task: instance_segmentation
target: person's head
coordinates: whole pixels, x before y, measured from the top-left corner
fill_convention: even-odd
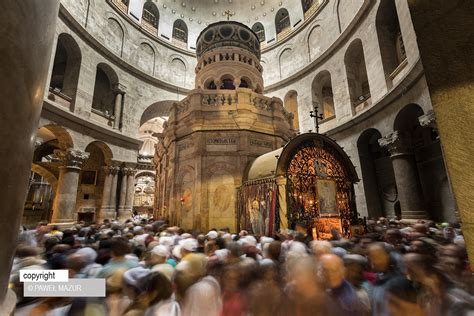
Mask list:
[[[72,277],[84,268],[87,264],[87,259],[85,255],[76,252],[72,254],[67,257],[66,265],[69,270],[70,277]]]
[[[346,273],[345,274],[345,278],[356,288],[360,287],[364,279],[363,273],[367,264],[367,260],[364,256],[355,254],[345,255],[344,260],[345,269]]]
[[[122,258],[127,254],[131,253],[131,248],[129,243],[126,239],[119,237],[112,239],[110,244],[111,256],[115,259]]]
[[[281,253],[281,242],[279,241],[272,241],[268,246],[267,253],[269,258],[275,261],[279,261]]]
[[[386,290],[387,291],[388,307],[390,315],[400,315],[421,316],[425,314],[421,305],[417,304],[418,293],[409,280],[399,277],[392,280]]]
[[[150,264],[153,265],[164,263],[170,254],[169,248],[165,246],[161,245],[157,245],[151,250],[150,255]]]
[[[38,256],[39,252],[38,253],[38,248],[30,246],[22,245],[18,245],[18,246],[15,253],[16,257],[22,259],[20,258],[34,257]]]
[[[311,249],[313,254],[316,259],[319,259],[322,255],[331,253],[332,245],[329,241],[325,240],[312,240],[310,244]]]
[[[196,250],[198,246],[197,240],[192,238],[188,238],[180,241],[181,251],[181,256],[182,258],[188,254],[196,251]]]
[[[390,267],[390,255],[383,243],[375,243],[369,245],[368,250],[368,254],[370,262],[372,267],[375,272],[387,272]]]
[[[340,287],[343,282],[345,278],[345,269],[344,264],[341,258],[334,254],[325,254],[320,257],[320,262],[324,278],[325,283],[327,288],[334,289]]]
[[[161,301],[169,299],[173,293],[172,284],[170,280],[163,274],[159,272],[153,272],[147,276],[143,286],[144,293],[146,293],[148,304],[152,305],[157,303]]]
[[[127,270],[123,275],[123,291],[124,295],[128,296],[132,300],[138,297],[144,290],[145,281],[151,272],[150,270],[142,267],[138,267]]]

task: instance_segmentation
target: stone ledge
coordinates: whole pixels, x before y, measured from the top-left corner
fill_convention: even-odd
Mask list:
[[[95,124],[89,120],[78,116],[75,114],[65,110],[64,107],[57,106],[49,100],[45,98],[42,109],[41,116],[52,121],[85,135],[87,135],[99,140],[130,149],[138,149],[142,142],[142,141],[122,134],[112,129],[100,126]],[[54,116],[63,120],[58,123]],[[87,132],[83,132],[85,127]],[[93,133],[88,133],[89,129]]]

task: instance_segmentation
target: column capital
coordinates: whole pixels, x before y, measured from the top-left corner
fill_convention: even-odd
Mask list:
[[[116,93],[121,94],[125,94],[126,92],[127,87],[124,85],[120,83],[118,83],[114,85],[113,88],[114,89]]]
[[[106,175],[112,174],[113,175],[117,174],[120,169],[118,166],[104,166],[103,169]]]
[[[379,145],[386,148],[392,156],[412,154],[412,149],[410,144],[410,140],[409,136],[405,133],[399,131],[395,131],[383,137],[378,140]]]
[[[433,110],[429,110],[427,113],[417,118],[421,126],[424,127],[430,127],[436,130],[437,130],[437,124],[435,114]]]
[[[129,167],[124,167],[123,166],[122,171],[124,174],[125,175],[129,176],[131,175],[135,175],[137,171],[137,169]]]
[[[65,150],[54,150],[54,154],[61,160],[65,167],[80,168],[81,168],[83,163],[89,158],[90,154],[90,153],[79,150],[69,148]]]

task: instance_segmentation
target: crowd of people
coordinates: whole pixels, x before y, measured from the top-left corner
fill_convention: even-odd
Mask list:
[[[297,315],[397,315],[462,316],[474,313],[473,283],[463,237],[459,226],[425,221],[409,223],[381,218],[368,221],[365,231],[361,234],[345,238],[334,232],[332,240],[313,240],[304,224],[297,224],[295,230],[284,230],[272,236],[255,236],[244,230],[234,234],[227,229],[213,229],[206,233],[187,232],[162,220],[143,219],[122,223],[106,220],[99,224],[79,223],[72,228],[62,229],[42,223],[32,230],[22,229],[10,279],[10,287],[17,295],[15,315],[110,315],[183,316]],[[81,297],[56,297],[40,298],[23,296],[23,284],[19,280],[19,269],[69,269],[69,278],[104,278],[106,285],[106,297],[85,298]]]

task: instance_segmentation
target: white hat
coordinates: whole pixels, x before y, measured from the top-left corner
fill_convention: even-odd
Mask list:
[[[169,236],[163,236],[159,238],[159,244],[162,245],[170,247],[174,245],[174,241],[173,237]]]
[[[170,253],[169,248],[163,245],[156,245],[151,251],[152,254],[162,257],[168,257]]]
[[[255,237],[249,235],[247,236],[246,236],[241,239],[243,244],[249,244],[253,246],[256,246],[257,244],[257,239],[256,241]]]
[[[137,233],[143,230],[143,227],[139,226],[135,226],[133,229],[133,233]]]
[[[124,273],[123,278],[126,283],[137,288],[139,288],[139,284],[140,280],[144,278],[150,274],[151,270],[141,267],[137,267],[128,270]]]
[[[181,259],[182,255],[181,257],[181,247],[182,249],[181,245],[178,245],[174,247],[172,251],[173,256],[179,259]]]
[[[212,230],[208,232],[206,236],[210,238],[211,239],[215,239],[219,236],[218,235],[217,231],[213,230]]]
[[[227,257],[230,251],[227,249],[219,249],[214,252],[214,253],[218,259],[225,260]]]
[[[192,238],[192,235],[188,233],[183,233],[181,236],[182,239],[185,239]]]
[[[188,238],[180,241],[179,244],[184,249],[188,251],[194,251],[197,249],[198,245],[198,243],[196,239]]]
[[[262,245],[266,243],[270,243],[274,241],[274,239],[270,237],[263,236],[260,238],[260,242]]]
[[[90,264],[94,262],[97,257],[97,252],[93,249],[89,247],[85,247],[76,251],[76,253],[84,256],[87,260],[87,264]]]

